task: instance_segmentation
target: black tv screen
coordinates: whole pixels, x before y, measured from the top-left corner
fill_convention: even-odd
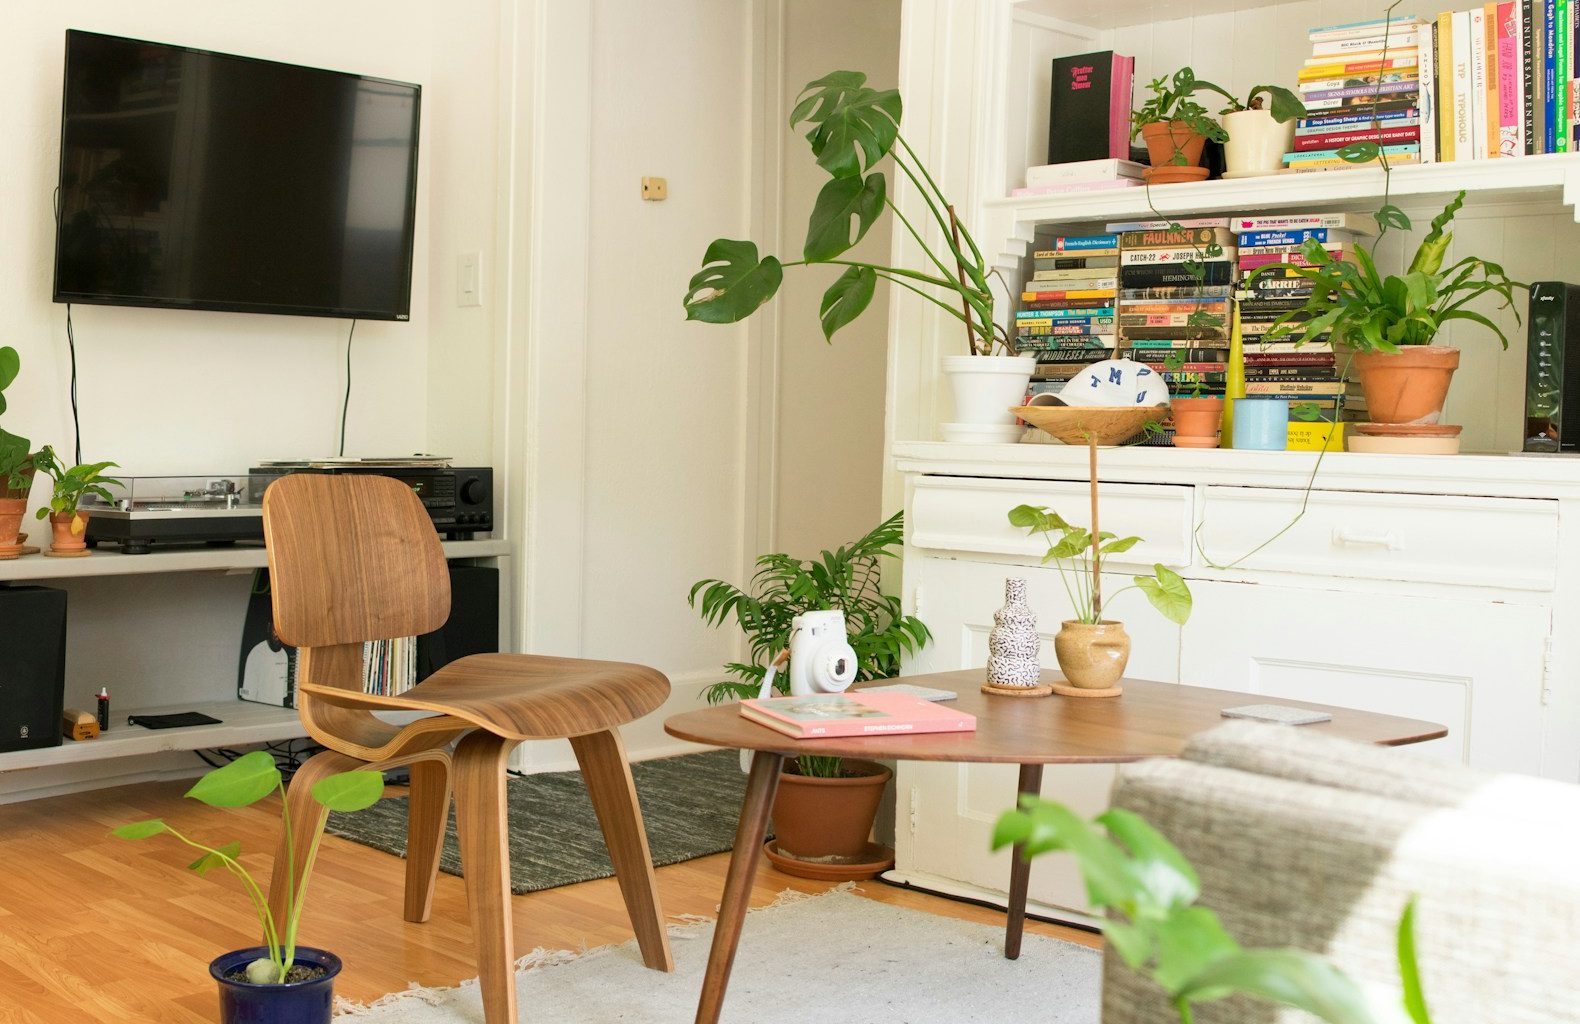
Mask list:
[[[409,319],[414,232],[420,86],[380,79],[74,30],[67,31],[54,290],[55,301],[398,320]]]

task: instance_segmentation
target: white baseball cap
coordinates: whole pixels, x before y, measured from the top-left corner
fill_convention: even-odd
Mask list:
[[[1086,407],[1128,407],[1167,404],[1171,396],[1161,374],[1151,366],[1129,359],[1111,359],[1095,363],[1083,369],[1060,390],[1058,397],[1064,405]]]

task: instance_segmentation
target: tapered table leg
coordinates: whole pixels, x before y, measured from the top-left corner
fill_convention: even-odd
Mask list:
[[[1012,861],[1007,912],[1005,955],[1007,959],[1018,959],[1021,949],[1029,881],[1030,864],[1024,857],[1024,844],[1016,844],[1012,851]],[[1022,764],[1019,771],[1018,795],[1036,795],[1040,792],[1043,770],[1042,764]]]
[[[699,1024],[715,1024],[718,1020],[742,927],[748,908],[753,881],[764,843],[770,812],[785,756],[768,751],[757,751],[753,758],[702,991],[695,1020]]]

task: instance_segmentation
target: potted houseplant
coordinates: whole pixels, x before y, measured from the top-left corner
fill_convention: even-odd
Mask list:
[[[827,340],[867,309],[879,280],[901,287],[942,308],[963,324],[967,355],[945,356],[943,370],[950,378],[955,400],[955,422],[944,427],[946,440],[1016,440],[1020,432],[1009,409],[1023,401],[1036,357],[1016,355],[1004,327],[995,320],[996,301],[989,280],[994,271],[954,208],[900,132],[902,104],[898,91],[868,88],[865,74],[838,70],[807,84],[789,118],[791,129],[804,128],[814,159],[830,176],[815,202],[800,259],[782,261],[774,255],[761,255],[752,241],[717,239],[706,248],[702,268],[690,279],[684,299],[687,320],[732,324],[749,316],[778,292],[785,268],[828,265],[846,268],[823,295],[820,311],[821,328]],[[871,228],[888,208],[927,258],[921,269],[875,264],[843,257]],[[900,212],[890,198],[886,176],[875,165],[890,158],[926,201],[934,238]]]
[[[1197,80],[1193,69],[1186,67],[1175,72],[1172,77],[1161,77],[1150,82],[1148,87],[1153,95],[1139,108],[1132,113],[1133,137],[1139,135],[1148,149],[1150,166],[1145,175],[1148,185],[1203,180],[1210,171],[1201,165],[1203,150],[1208,139],[1222,143],[1228,139],[1225,130],[1193,96],[1200,89],[1210,89],[1223,93],[1222,89]]]
[[[1217,395],[1207,396],[1196,394],[1171,397],[1170,402],[1172,423],[1175,433],[1173,443],[1176,447],[1189,448],[1216,448],[1220,446],[1224,398]]]
[[[1120,538],[1113,534],[1074,526],[1051,509],[1023,504],[1008,511],[1009,524],[1043,536],[1051,544],[1042,561],[1055,563],[1073,606],[1074,617],[1063,622],[1054,642],[1056,657],[1069,687],[1055,686],[1055,692],[1083,696],[1115,696],[1130,654],[1130,639],[1121,622],[1102,617],[1107,607],[1101,588],[1101,558],[1127,551],[1142,539],[1135,536]],[[1130,589],[1141,589],[1153,606],[1169,620],[1182,625],[1189,619],[1193,601],[1188,587],[1178,573],[1158,563],[1151,575],[1133,575],[1133,583],[1108,596],[1107,602]],[[1096,479],[1093,475],[1094,523]]]
[[[1224,94],[1230,104],[1219,112],[1227,138],[1225,144],[1226,176],[1231,178],[1267,175],[1280,172],[1284,168],[1283,159],[1293,143],[1294,121],[1306,114],[1305,106],[1293,92],[1280,86],[1262,85],[1254,87],[1243,102],[1208,82],[1204,86]]]
[[[1459,363],[1459,349],[1435,343],[1440,330],[1452,321],[1468,321],[1489,328],[1507,349],[1508,337],[1494,321],[1466,305],[1488,294],[1501,298],[1500,308],[1513,308],[1513,289],[1529,287],[1509,279],[1500,265],[1471,255],[1444,266],[1452,234],[1447,230],[1465,197],[1461,190],[1431,222],[1404,274],[1381,274],[1367,249],[1356,246],[1353,262],[1334,259],[1321,242],[1307,241],[1301,252],[1310,266],[1276,266],[1311,281],[1315,287],[1303,306],[1274,322],[1268,339],[1293,336],[1301,344],[1326,332],[1353,350],[1351,360],[1365,398],[1367,416],[1373,423],[1428,425],[1439,423],[1452,376]],[[1309,318],[1297,323],[1290,322],[1301,315]]]
[[[321,822],[299,878],[289,882],[283,922],[275,920],[264,892],[241,862],[239,841],[214,848],[192,840],[163,820],[153,819],[120,826],[112,834],[129,841],[167,834],[202,854],[187,867],[199,875],[221,866],[240,881],[258,917],[264,945],[225,953],[211,962],[209,971],[219,984],[222,1024],[329,1024],[333,1011],[333,983],[342,961],[330,952],[297,945],[297,932],[305,896],[323,830]],[[278,792],[281,799],[284,835],[292,835],[283,779],[270,753],[256,750],[203,776],[185,795],[213,807],[246,807]],[[347,812],[365,809],[383,796],[383,776],[375,771],[352,771],[323,778],[312,787],[312,795],[325,819],[330,811]]]
[[[14,557],[19,551],[20,526],[24,517],[35,469],[29,440],[0,428],[0,557]],[[15,349],[8,346],[0,346],[0,415],[6,411],[5,389],[13,383],[19,373],[20,359]]]
[[[710,686],[704,693],[710,703],[758,697],[767,668],[789,645],[792,620],[805,611],[840,609],[845,613],[849,642],[858,657],[856,681],[890,678],[900,673],[902,655],[919,650],[931,637],[921,620],[902,614],[898,597],[880,591],[881,558],[893,556],[903,537],[903,514],[898,512],[856,542],[804,562],[784,553],[766,554],[757,559],[758,570],[745,590],[724,580],[701,580],[692,587],[687,600],[710,626],[733,618],[748,637],[751,661],[724,666],[733,678]],[[790,873],[821,877],[810,862],[857,856],[865,849],[889,770],[875,763],[804,755],[785,764],[772,813],[778,850],[809,862],[808,868],[798,870],[794,859],[779,857],[775,862]],[[781,671],[775,678],[776,690],[787,693],[789,674]]]
[[[54,481],[51,499],[35,513],[40,521],[48,517],[53,531],[49,555],[69,557],[92,554],[87,548],[85,535],[88,513],[78,508],[84,496],[91,494],[111,503],[115,499],[104,485],[121,483],[118,479],[102,476],[104,470],[117,465],[113,461],[64,467],[50,446],[45,446],[34,457],[34,465]]]

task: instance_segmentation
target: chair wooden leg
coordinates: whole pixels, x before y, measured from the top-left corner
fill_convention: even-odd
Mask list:
[[[406,852],[404,920],[415,923],[426,922],[431,917],[432,900],[447,823],[450,801],[450,764],[447,756],[416,761],[410,765],[410,789],[408,801],[408,834]]]
[[[460,849],[477,954],[480,986],[486,1024],[517,1024],[517,1002],[514,975],[515,962],[511,924],[509,856],[507,841],[506,763],[514,743],[477,729],[461,739],[454,755],[454,785]]]
[[[656,970],[673,972],[674,966],[664,915],[660,904],[648,841],[630,768],[619,732],[611,730],[570,738],[605,838],[607,847],[646,967]]]
[[[269,905],[277,926],[282,932],[286,926],[287,894],[294,879],[298,882],[312,843],[320,830],[321,808],[311,797],[311,789],[319,781],[327,776],[364,767],[363,761],[332,751],[324,751],[310,758],[298,768],[287,787],[286,796],[291,826],[288,844],[283,828],[274,859],[269,892]]]

